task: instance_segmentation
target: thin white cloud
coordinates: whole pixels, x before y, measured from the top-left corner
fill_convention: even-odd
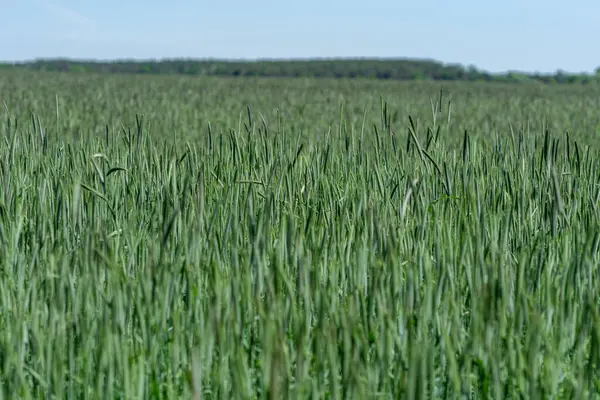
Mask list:
[[[59,4],[54,2],[47,2],[45,1],[40,4],[54,18],[58,20],[62,23],[70,27],[87,28],[92,28],[96,26],[96,22],[92,19],[88,18],[76,10]]]

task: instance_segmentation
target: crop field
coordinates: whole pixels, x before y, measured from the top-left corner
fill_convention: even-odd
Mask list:
[[[488,399],[598,398],[600,388],[600,86],[385,81],[68,74],[9,71],[0,77],[0,398],[205,399],[358,399],[433,398]]]

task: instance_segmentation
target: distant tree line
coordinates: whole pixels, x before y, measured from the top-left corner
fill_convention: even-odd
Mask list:
[[[494,74],[479,70],[471,66],[467,67],[455,64],[445,64],[430,60],[392,59],[362,59],[294,60],[231,61],[182,59],[176,60],[141,61],[80,61],[64,59],[49,59],[17,63],[1,63],[0,69],[21,69],[41,71],[71,72],[122,73],[149,74],[179,74],[201,76],[293,77],[354,78],[365,78],[389,80],[439,80],[517,82],[535,81],[549,83],[587,83],[600,80],[600,68],[593,74],[569,74],[559,70],[553,74],[530,74],[514,72]]]

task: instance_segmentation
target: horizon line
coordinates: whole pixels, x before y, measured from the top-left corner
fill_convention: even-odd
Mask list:
[[[434,58],[402,57],[359,56],[303,57],[259,57],[253,58],[233,57],[229,58],[207,57],[138,57],[94,58],[57,56],[55,57],[42,57],[17,60],[0,60],[0,65],[21,65],[32,64],[38,62],[52,62],[60,61],[99,64],[106,63],[110,64],[129,63],[143,63],[147,62],[154,63],[179,61],[196,62],[250,63],[269,62],[306,62],[341,61],[364,61],[387,62],[399,61],[412,62],[427,62],[437,64],[446,67],[459,67],[466,70],[473,69],[477,72],[492,75],[504,75],[512,73],[531,75],[554,75],[558,73],[562,73],[566,75],[593,75],[599,71],[600,67],[593,71],[583,71],[575,72],[557,68],[552,72],[530,71],[511,69],[495,72],[483,69],[471,64],[466,64],[458,62],[445,62]]]

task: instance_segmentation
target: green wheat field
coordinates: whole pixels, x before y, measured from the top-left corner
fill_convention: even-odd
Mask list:
[[[600,85],[565,85],[294,79],[62,74],[9,71],[0,74],[0,396],[4,399],[425,399],[547,399],[599,398],[600,387]]]

